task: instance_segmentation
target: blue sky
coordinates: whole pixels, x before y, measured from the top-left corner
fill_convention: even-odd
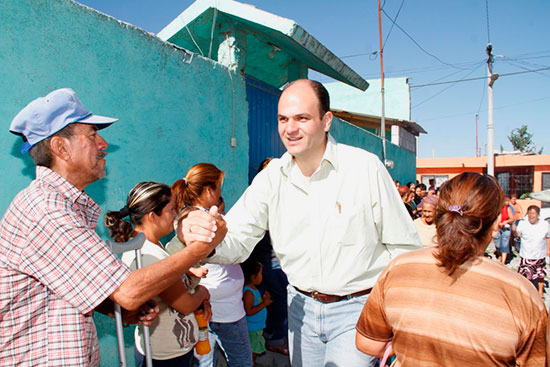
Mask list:
[[[463,0],[459,1],[387,0],[383,2],[382,29],[384,44],[384,69],[386,77],[408,77],[411,88],[411,118],[427,131],[419,140],[419,157],[433,157],[474,156],[476,147],[475,132],[475,114],[479,115],[479,148],[484,155],[487,138],[487,79],[453,82],[465,79],[485,77],[487,73],[486,54],[485,50],[489,39],[493,46],[494,61],[493,72],[502,75],[494,84],[495,151],[513,149],[507,138],[513,129],[525,124],[533,135],[533,142],[550,155],[550,69],[536,72],[531,71],[550,67],[550,0],[519,1],[515,0]],[[294,20],[366,79],[380,78],[379,45],[378,2],[362,0],[329,1],[317,0],[250,0],[246,2],[266,11]],[[153,33],[159,31],[193,2],[188,0],[82,0],[81,3]],[[311,71],[310,78],[325,82],[332,79]],[[451,83],[420,87],[441,82]]]

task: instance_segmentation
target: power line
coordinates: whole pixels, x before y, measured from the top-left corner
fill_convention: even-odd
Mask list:
[[[442,60],[438,57],[436,55],[432,54],[426,50],[411,36],[401,27],[395,22],[393,20],[382,8],[382,11],[387,18],[391,20],[393,24],[405,34],[418,48],[431,57],[435,59],[441,63],[457,69],[461,69],[461,68],[446,62]]]
[[[392,20],[392,24],[384,42],[382,48],[382,52],[385,48],[385,45],[391,33],[399,15],[402,8],[405,0],[402,0],[401,4],[398,10],[394,20]]]
[[[483,87],[482,94],[478,108],[476,115],[477,113],[478,115],[480,111],[482,106],[483,101],[485,96],[485,92],[487,88],[487,83],[483,83]]]
[[[445,88],[433,95],[427,98],[421,102],[411,107],[414,108],[415,108],[421,105],[435,97],[441,94],[452,87],[457,83],[460,81],[461,80],[459,80]],[[469,73],[466,74],[462,80],[469,75],[473,73],[476,69],[472,69]]]
[[[524,70],[531,70],[527,68],[516,64],[518,63],[507,60],[503,60],[505,61],[509,64],[513,66],[517,67]],[[541,72],[538,72],[536,73],[545,77],[550,78],[550,76]]]
[[[476,113],[470,112],[466,112],[464,113],[450,115],[446,115],[438,117],[434,117],[426,119],[416,119],[416,122],[420,123],[424,123],[428,121],[438,120],[442,120],[457,117],[471,115]],[[550,99],[550,96],[546,97],[544,97],[526,101],[515,103],[513,104],[496,107],[493,109],[502,109],[514,107],[520,105],[529,104],[534,102],[538,102],[538,101]],[[479,114],[480,111],[476,112]]]
[[[453,83],[463,82],[477,80],[488,79],[488,76],[483,76],[485,77],[480,77],[464,79],[451,81],[441,82],[428,84],[418,85],[412,85],[409,87],[413,88],[417,88],[431,86],[446,84]],[[520,72],[516,72],[503,74],[499,74],[499,77],[509,76],[514,75],[527,73],[536,72],[547,70],[550,70],[550,67],[546,67],[544,68],[533,70],[528,70]]]
[[[486,0],[486,19],[487,29],[488,43],[491,43],[490,38],[489,18],[489,13],[488,0]]]

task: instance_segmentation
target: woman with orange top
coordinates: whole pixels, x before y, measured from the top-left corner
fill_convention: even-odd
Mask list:
[[[546,346],[545,339],[547,319],[546,308],[536,289],[522,276],[484,256],[484,252],[500,222],[498,218],[502,208],[503,196],[501,188],[493,178],[468,171],[442,184],[436,210],[437,247],[425,248],[401,254],[389,263],[376,282],[357,323],[356,345],[359,350],[374,356],[383,356],[386,350],[395,352],[397,366],[470,366],[546,366]]]

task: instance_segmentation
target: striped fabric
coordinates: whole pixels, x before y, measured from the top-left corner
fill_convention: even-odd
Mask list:
[[[113,292],[129,276],[129,269],[114,256],[95,232],[96,225],[100,210],[96,203],[86,194],[49,169],[38,166],[36,172],[38,177],[13,200],[0,223],[0,366],[20,365],[31,366],[98,366],[100,357],[98,343],[93,317],[93,310]]]
[[[433,249],[427,248],[401,255],[392,261],[381,275],[370,296],[357,323],[357,331],[367,338],[379,341],[387,341],[393,338],[392,344],[397,357],[397,366],[517,366],[545,366],[545,338],[547,314],[545,307],[535,288],[524,278],[492,260],[482,257],[462,265],[451,278],[437,266],[432,254]]]

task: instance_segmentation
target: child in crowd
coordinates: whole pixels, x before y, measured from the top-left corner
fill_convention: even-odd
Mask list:
[[[254,366],[257,355],[264,353],[266,349],[263,334],[263,330],[266,324],[267,312],[266,307],[271,304],[271,298],[269,292],[266,291],[262,296],[257,287],[262,281],[262,264],[255,260],[250,259],[241,264],[245,281],[243,291],[243,301],[246,314],[249,336],[253,354],[253,360]]]

